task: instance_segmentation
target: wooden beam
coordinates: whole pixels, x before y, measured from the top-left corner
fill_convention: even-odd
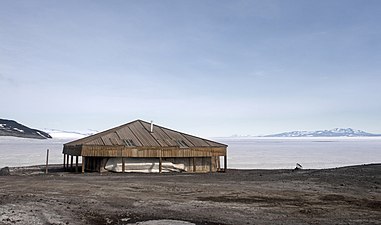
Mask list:
[[[48,167],[49,153],[49,149],[47,149],[46,162],[46,167],[45,174],[48,174]]]
[[[107,146],[87,145],[83,145],[81,149],[74,149],[70,152],[64,152],[74,155],[84,155],[88,157],[133,157],[156,158],[156,159],[160,157],[164,158],[181,157],[201,157],[220,156],[224,156],[226,151],[226,147],[192,147],[181,149],[178,147],[158,147],[130,146]],[[67,145],[66,147],[68,150],[69,148]]]
[[[78,173],[78,157],[80,156],[76,156],[76,163],[75,172]]]
[[[82,173],[85,173],[85,158],[87,157],[82,156]]]
[[[122,173],[125,173],[125,160],[123,156],[122,159]]]
[[[66,168],[66,154],[63,154],[63,167],[65,171]]]
[[[209,171],[211,174],[212,170],[212,165],[213,165],[212,161],[213,157],[210,157],[210,169]]]
[[[195,157],[193,157],[192,160],[193,168],[193,172],[196,172],[196,166],[195,161]]]
[[[66,169],[70,168],[69,167],[69,154],[66,154]]]
[[[227,153],[224,157],[224,172],[228,171],[227,170]]]
[[[162,157],[159,157],[159,173],[162,173]]]
[[[221,168],[220,163],[220,156],[217,156],[217,160],[218,158],[217,163],[217,171],[220,171]]]

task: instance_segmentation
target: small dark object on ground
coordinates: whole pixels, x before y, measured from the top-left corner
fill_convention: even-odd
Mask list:
[[[303,168],[301,164],[297,163],[296,162],[296,166],[293,170],[293,171],[302,170]]]
[[[3,167],[5,168],[1,168],[0,171],[0,176],[9,176],[10,174],[10,172],[9,167]]]

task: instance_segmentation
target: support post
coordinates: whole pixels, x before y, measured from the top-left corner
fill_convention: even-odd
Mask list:
[[[48,174],[48,167],[49,153],[49,149],[47,149],[46,161],[46,165],[45,174]]]
[[[85,173],[85,158],[87,157],[82,156],[82,173]]]
[[[159,173],[162,173],[162,157],[159,157]]]
[[[68,171],[69,165],[69,154],[66,154],[66,168]]]
[[[220,171],[221,168],[220,163],[220,156],[218,156],[217,160],[218,158],[217,163],[217,171]]]
[[[78,173],[78,156],[76,156],[76,163],[75,172]]]
[[[122,157],[122,173],[125,173],[125,159],[126,158]]]
[[[227,172],[227,154],[225,154],[224,159],[224,172]]]
[[[63,167],[65,171],[66,169],[66,155],[64,152],[63,157]]]
[[[193,168],[193,172],[196,172],[196,166],[195,161],[195,157],[193,157],[192,160]]]
[[[70,169],[73,170],[73,155],[71,155],[71,162]]]
[[[212,165],[213,165],[212,161],[213,157],[211,155],[210,160],[210,169],[209,171],[211,174],[212,170]]]

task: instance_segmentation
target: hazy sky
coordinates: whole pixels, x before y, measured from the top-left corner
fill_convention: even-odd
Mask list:
[[[137,1],[117,0],[107,1],[84,0],[62,1],[0,0],[0,118],[13,119],[35,128],[54,128],[68,130],[96,129],[103,130],[137,119],[150,120],[167,127],[202,136],[228,136],[234,134],[266,134],[294,130],[330,129],[336,127],[351,127],[381,134],[381,1],[361,0],[355,1],[315,0],[211,1],[207,0]]]

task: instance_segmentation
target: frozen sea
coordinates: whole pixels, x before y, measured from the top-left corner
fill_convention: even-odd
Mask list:
[[[325,168],[331,168],[352,165],[375,163],[381,163],[381,137],[348,137],[330,138],[304,137],[302,138],[266,138],[216,139],[216,140],[229,145],[228,150],[228,168],[232,168],[249,169],[253,168],[264,169],[294,169],[297,163],[301,164],[304,168],[314,168],[318,169]]]
[[[49,148],[49,163],[54,164],[63,163],[63,158],[62,154],[63,144],[68,142],[72,140],[54,139],[30,139],[26,138],[6,137],[0,137],[0,168],[7,166],[17,166],[40,165],[45,164],[46,160],[46,153]]]
[[[375,138],[212,138],[215,140],[229,145],[228,150],[228,168],[247,169],[288,169],[295,168],[296,163],[300,164],[305,168],[331,168],[352,165],[374,163],[381,163],[381,137]],[[50,150],[49,163],[56,164],[63,162],[62,153],[63,144],[72,140],[68,139],[49,139],[41,140],[10,137],[0,137],[0,168],[7,166],[16,166],[39,165],[44,164],[46,159],[46,149]]]

